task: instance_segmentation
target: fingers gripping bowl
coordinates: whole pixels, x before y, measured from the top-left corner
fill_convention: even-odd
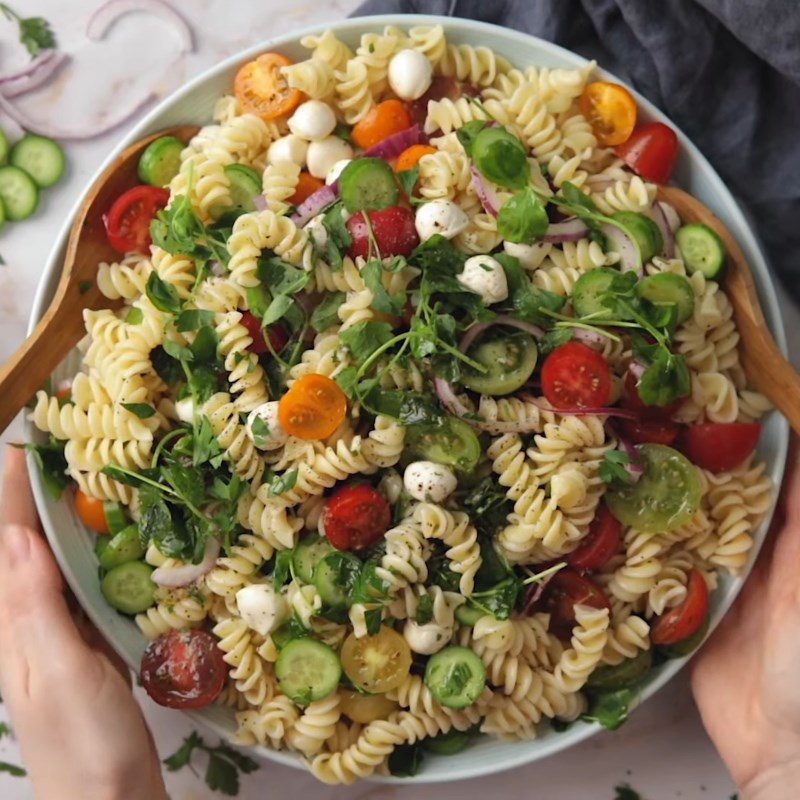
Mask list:
[[[571,368],[591,371],[594,391],[590,396],[575,395],[575,386],[564,378],[564,368],[548,356],[543,369],[534,371],[536,357],[529,358],[531,337],[537,336],[541,348],[540,326],[551,328],[559,316],[523,320],[519,309],[502,305],[525,285],[552,299],[552,314],[575,318],[576,297],[573,289],[583,275],[602,274],[601,270],[623,276],[620,266],[632,266],[633,275],[642,262],[643,250],[659,238],[658,246],[643,258],[648,277],[659,277],[652,295],[653,282],[633,281],[637,286],[646,285],[636,293],[630,287],[613,288],[629,300],[635,296],[650,303],[651,310],[663,299],[664,276],[674,275],[680,291],[689,285],[687,314],[676,299],[674,288],[668,290],[667,313],[685,314],[675,334],[676,349],[688,360],[695,382],[689,388],[690,400],[673,413],[692,424],[703,420],[728,424],[740,417],[746,421],[758,410],[759,398],[747,393],[741,375],[736,372],[735,339],[722,296],[715,290],[716,284],[695,271],[684,277],[685,269],[658,257],[676,222],[654,218],[669,211],[653,209],[653,188],[612,159],[593,161],[593,150],[602,150],[590,126],[570,111],[586,79],[585,61],[557,47],[514,32],[463,20],[410,17],[401,20],[406,31],[410,27],[444,25],[447,43],[487,47],[521,68],[536,65],[574,70],[572,87],[556,92],[548,101],[525,103],[525,92],[514,92],[513,76],[504,81],[481,76],[480,58],[471,67],[469,49],[452,52],[451,61],[463,61],[452,67],[467,82],[495,84],[495,98],[489,85],[477,86],[482,92],[479,105],[464,98],[448,105],[443,100],[435,113],[441,118],[424,122],[436,141],[401,141],[406,151],[409,147],[419,147],[419,173],[408,173],[404,189],[428,200],[443,201],[444,210],[412,214],[379,159],[387,154],[378,150],[373,163],[357,159],[350,168],[339,165],[344,170],[325,201],[309,214],[298,199],[298,226],[336,199],[336,188],[356,217],[360,214],[364,229],[372,228],[362,236],[350,223],[347,231],[364,246],[364,252],[351,252],[339,272],[329,270],[313,275],[324,295],[344,292],[328,305],[333,309],[329,324],[340,340],[347,328],[376,324],[378,327],[360,329],[381,337],[386,349],[380,353],[369,349],[368,337],[343,336],[350,348],[335,346],[336,358],[328,357],[329,374],[351,367],[369,378],[371,366],[380,367],[382,354],[392,355],[393,337],[401,347],[409,338],[403,331],[419,324],[421,300],[416,296],[408,309],[392,295],[399,293],[414,296],[420,278],[398,262],[378,270],[378,282],[387,281],[382,294],[377,284],[370,287],[357,275],[358,286],[346,285],[359,255],[368,263],[377,241],[395,255],[409,255],[419,239],[438,244],[438,253],[460,253],[457,272],[462,283],[448,292],[460,292],[459,297],[477,299],[466,304],[477,311],[469,334],[450,345],[442,328],[434,336],[438,346],[448,346],[449,362],[463,361],[472,372],[414,376],[414,359],[402,362],[403,368],[384,373],[383,393],[408,392],[410,396],[424,395],[412,411],[415,415],[425,415],[435,385],[437,414],[446,413],[447,439],[414,434],[412,424],[405,431],[385,413],[374,415],[374,397],[359,397],[360,417],[354,415],[353,390],[350,383],[343,427],[334,412],[342,397],[324,381],[315,391],[328,392],[325,408],[330,418],[303,417],[302,380],[311,377],[295,370],[294,384],[284,396],[293,398],[292,403],[280,401],[284,410],[267,409],[246,421],[255,408],[265,405],[267,379],[257,374],[273,349],[281,351],[292,343],[292,321],[285,318],[285,303],[267,300],[263,313],[270,305],[282,324],[283,337],[272,333],[224,367],[229,383],[198,404],[207,419],[218,421],[231,405],[232,438],[222,448],[232,450],[235,438],[240,448],[248,448],[248,464],[233,458],[243,480],[253,482],[257,474],[258,496],[247,493],[239,501],[239,517],[257,530],[245,531],[241,549],[231,555],[248,578],[237,585],[225,585],[225,571],[214,573],[217,581],[201,576],[193,592],[184,585],[156,589],[157,603],[139,615],[139,626],[112,609],[106,599],[110,597],[123,612],[141,611],[141,597],[127,605],[106,585],[104,595],[97,580],[98,557],[90,537],[76,515],[70,493],[56,503],[48,495],[37,470],[32,470],[35,492],[49,540],[72,587],[98,626],[131,665],[138,669],[146,641],[142,631],[154,635],[171,626],[186,624],[195,628],[210,613],[215,619],[210,625],[225,652],[225,663],[237,673],[223,696],[240,705],[238,717],[241,740],[258,748],[268,758],[299,766],[303,754],[315,764],[314,772],[324,780],[350,780],[381,766],[377,757],[366,766],[354,767],[357,758],[325,755],[332,750],[363,749],[364,736],[385,753],[422,732],[434,733],[453,726],[464,728],[480,722],[487,732],[531,736],[540,717],[574,718],[585,704],[579,691],[593,671],[639,660],[642,652],[650,652],[650,639],[666,643],[685,640],[702,623],[670,619],[670,609],[686,608],[688,598],[692,599],[692,612],[705,619],[702,613],[707,584],[718,584],[710,594],[709,626],[716,624],[735,597],[765,531],[772,505],[768,484],[780,485],[787,441],[786,423],[775,415],[764,417],[756,456],[731,477],[731,471],[702,473],[661,445],[647,445],[640,453],[644,473],[637,486],[650,487],[637,518],[626,517],[636,492],[614,468],[624,471],[629,457],[616,445],[627,438],[606,423],[624,403],[611,399],[625,381],[634,380],[628,396],[635,399],[637,381],[642,379],[629,369],[621,344],[629,340],[600,339],[589,323],[586,332],[551,342],[554,356],[559,348],[572,348],[572,360],[567,362],[567,374]],[[470,740],[470,749],[452,756],[427,758],[423,771],[415,780],[444,781],[490,773],[537,759],[576,743],[600,728],[580,721],[561,733],[543,726],[534,741],[506,742],[489,735]],[[775,334],[782,344],[783,330],[762,253],[733,199],[696,149],[679,134],[678,159],[672,179],[714,209],[740,241],[756,277],[765,314]],[[192,122],[206,126],[220,97],[228,94],[241,64],[275,49],[297,63],[309,55],[299,42],[302,37],[290,37],[257,46],[189,83],[188,86],[154,110],[128,138],[129,141],[173,124]],[[376,530],[380,536],[391,524],[395,542],[412,541],[415,535],[423,557],[424,568],[407,546],[403,564],[417,563],[416,576],[404,582],[398,577],[409,572],[396,567],[377,577],[379,590],[392,594],[391,603],[371,602],[364,594],[345,617],[325,619],[314,605],[323,593],[332,605],[347,599],[347,574],[364,573]],[[88,454],[87,439],[78,438],[69,455],[74,458],[79,450],[88,463],[93,458],[119,463],[136,451],[152,429],[160,429],[155,440],[162,438],[165,431],[178,430],[182,397],[168,389],[145,386],[142,397],[126,397],[129,428],[145,432],[141,437],[126,436],[123,444],[93,444]],[[510,502],[511,512],[531,518],[516,521],[517,531],[497,536],[500,553],[512,564],[500,564],[492,581],[476,590],[479,568],[492,557],[477,545],[478,532],[470,519],[460,516],[450,494],[455,479],[458,499],[468,510],[481,481],[472,475],[477,462],[487,463],[489,483],[498,491],[500,505]],[[321,495],[311,490],[296,503],[288,503],[288,517],[254,525],[254,503],[269,508],[275,499],[296,493],[297,473],[289,480],[293,464],[324,456],[325,447],[314,443],[326,439],[325,446],[337,452],[337,476],[325,490],[325,508],[312,499]],[[282,642],[264,621],[264,604],[255,604],[261,616],[245,611],[249,600],[238,592],[253,584],[256,592],[280,594],[280,583],[288,583],[291,604],[302,627],[311,629],[311,636],[289,636]],[[238,309],[257,306],[258,301],[248,292],[259,285],[256,250],[253,271],[240,259],[230,268],[240,288],[229,309],[212,311],[211,326],[217,331],[216,343],[223,348],[232,328],[247,328],[242,335],[258,342],[258,321],[251,332],[242,316],[233,320],[242,324],[222,329]],[[377,609],[377,622],[383,621],[375,648],[391,660],[407,665],[403,684],[385,685],[386,675],[360,673],[364,661],[374,661],[375,653],[365,656],[350,628],[342,626],[352,622],[355,628],[370,625],[366,613]],[[529,150],[522,155],[526,166],[528,157],[536,157],[535,168],[546,165],[546,174],[539,181],[534,171],[517,187],[515,175],[503,174],[507,159],[493,159],[484,155],[501,141],[505,124]],[[679,521],[674,525],[653,514],[653,504],[666,502],[652,483],[660,463],[687,486],[682,497],[688,504],[688,517],[678,519],[686,508],[667,509]],[[363,33],[378,35],[367,52],[372,57],[386,41],[380,38],[385,26],[395,26],[398,20],[378,17],[342,22],[335,35],[355,51]],[[633,212],[633,217],[615,217],[619,224],[605,230],[604,246],[587,239],[589,220],[568,196],[570,186],[585,188],[593,200],[594,212],[610,219],[614,214]],[[408,126],[390,121],[371,126],[358,125],[365,109],[339,109],[345,121],[356,125],[350,137],[365,151]],[[320,187],[336,162],[351,157],[351,145],[332,144],[304,160],[313,181],[309,181],[308,195],[326,191]],[[497,285],[498,275],[485,280],[495,266],[489,261],[470,269],[466,259],[497,250],[503,239],[530,237],[541,244],[517,248],[517,257],[492,261],[503,266],[505,287]],[[318,527],[317,517],[323,516],[323,531],[340,555],[331,560],[321,559],[336,575],[317,574],[326,572],[315,568],[306,576],[313,542],[301,528]],[[167,306],[176,298],[184,311],[204,308],[187,300],[197,277],[193,267],[188,283],[177,268],[171,277],[154,265],[158,277],[175,288],[157,300]],[[185,335],[172,334],[166,349],[178,365],[200,355],[198,344],[191,357],[185,351],[197,341],[202,315],[184,319]],[[424,583],[423,570],[431,575],[445,571],[428,563],[434,557],[435,532],[429,540],[422,531],[441,527],[446,546],[442,566],[454,565],[454,586],[437,587],[433,579]],[[406,451],[402,462],[406,466],[405,488],[419,502],[408,507],[410,516],[405,520],[391,485],[393,478],[380,476],[399,459],[405,436]],[[680,658],[659,663],[636,685],[637,702],[658,690],[681,666]],[[534,524],[547,512],[571,519],[544,544],[544,540],[522,542],[518,529]],[[485,368],[510,341],[521,376],[503,372],[503,386],[487,386]],[[223,735],[232,736],[238,730],[234,710],[217,705],[190,712]],[[540,598],[538,592],[516,591],[520,606],[509,621],[509,602],[503,603],[496,588],[502,581],[543,583],[556,571],[556,575]],[[179,175],[197,213],[208,224],[213,210],[208,194],[199,194],[198,181],[208,177],[197,162],[197,173]],[[411,623],[422,629],[428,616],[436,623],[441,615],[452,617],[445,648],[420,641],[419,632],[405,633]],[[292,183],[281,197],[273,192],[281,189],[280,169],[272,170],[263,185],[267,212],[278,214],[295,191]],[[56,248],[34,305],[32,320],[36,321],[56,282],[65,236]],[[343,688],[334,692],[342,666],[349,681],[373,692],[380,702],[367,713]],[[452,132],[474,118],[485,119],[485,111],[512,114],[502,125],[479,125],[473,128],[475,138],[457,137]],[[300,425],[292,431],[299,452],[285,456],[287,444],[264,449],[268,437],[282,426]],[[319,110],[294,119],[299,139],[318,135],[315,126],[324,123]],[[292,665],[309,663],[319,666],[311,687],[291,685]],[[565,431],[583,430],[592,441],[579,439],[559,451],[549,465],[543,455],[554,441],[563,442]],[[413,69],[390,83],[397,91],[412,97],[418,89]],[[318,365],[308,370],[312,374],[325,372],[318,364],[329,354],[318,337],[304,363]],[[599,504],[607,483],[600,474],[601,465],[611,472],[608,486],[618,481],[617,502],[609,495],[610,514]],[[469,227],[453,235],[453,244],[435,235],[463,213]],[[203,562],[217,564],[218,546],[207,541],[195,554],[201,573]],[[294,258],[290,246],[270,245],[290,266],[304,272],[304,255]],[[529,203],[523,214],[494,217],[514,192],[519,204]],[[605,133],[609,146],[630,136],[624,117]],[[529,677],[514,684],[503,665],[513,657]],[[264,153],[257,149],[233,160],[264,169]],[[267,702],[279,718],[283,708],[285,731],[265,723],[264,710]],[[81,368],[80,353],[71,358],[54,378],[71,377]],[[495,428],[472,432],[475,411],[490,419],[495,414]],[[662,118],[643,99],[637,98],[640,120]],[[386,78],[367,79],[366,94],[386,92]],[[277,146],[282,157],[274,160],[285,166],[293,158],[292,141]],[[111,483],[98,478],[82,488],[106,494]],[[157,413],[140,419],[134,405],[154,403]],[[100,559],[112,566],[119,556],[119,545],[110,553],[100,550]],[[273,551],[293,547],[300,540],[292,558],[276,560]],[[285,269],[279,277],[274,267],[269,285],[297,276]],[[152,449],[133,463],[133,471],[147,466],[152,458]],[[612,545],[607,556],[599,557],[597,541],[606,538]],[[479,319],[481,308],[494,306],[500,317]],[[597,406],[589,416],[574,415],[567,408]],[[131,489],[123,482],[114,500],[129,500]],[[130,307],[141,306],[144,287],[132,293]],[[382,193],[391,193],[397,212],[380,203]],[[677,319],[664,319],[656,331],[674,330]],[[584,301],[608,294],[608,288],[583,293]],[[381,567],[391,566],[385,560],[397,554],[380,554],[371,559]],[[602,112],[602,102],[581,108],[589,116]],[[739,517],[729,517],[730,498],[738,498]],[[353,443],[360,434],[370,443],[361,453]],[[290,750],[275,750],[263,743],[289,743]],[[630,434],[653,442],[651,429]],[[227,500],[219,484],[215,499],[219,507]],[[145,561],[164,561],[165,557],[150,550]],[[348,478],[364,475],[366,483],[348,485]],[[430,42],[430,60],[437,61],[435,37]],[[48,428],[47,413],[39,414],[39,428]],[[145,298],[151,301],[160,289],[152,284]],[[210,286],[226,284],[226,278],[212,276]],[[390,722],[367,723],[372,713]],[[561,204],[551,203],[548,198],[559,190]],[[222,440],[224,433],[211,427],[212,438]],[[562,413],[546,410],[550,402],[558,404]],[[472,164],[464,155],[464,138],[472,156]],[[580,597],[577,625],[572,605]],[[214,681],[219,680],[218,660],[213,662]],[[591,524],[595,534],[588,549],[587,535]],[[402,234],[406,218],[416,223]],[[548,82],[537,72],[539,90]],[[341,460],[350,457],[349,468],[341,470]],[[418,351],[425,371],[429,366],[422,351]],[[558,567],[565,560],[573,559],[568,570]],[[561,330],[578,330],[565,320]],[[692,444],[681,445],[685,452],[696,452]],[[476,591],[488,591],[490,596],[471,597]],[[520,268],[520,260],[541,258]],[[525,482],[514,470],[528,470]],[[673,398],[658,397],[660,408]],[[577,532],[573,539],[563,534],[564,529]],[[450,309],[453,318],[463,313],[463,309]],[[528,380],[541,373],[541,385]],[[570,306],[563,306],[564,295],[571,295]],[[711,341],[711,355],[700,352]],[[448,693],[464,694],[456,703]],[[325,231],[338,230],[330,219]],[[116,316],[124,325],[139,323]],[[85,477],[92,469],[75,467]],[[530,500],[530,506],[520,506],[521,497]],[[522,716],[514,716],[513,708],[523,708]],[[497,337],[497,328],[505,327],[504,337]],[[245,135],[240,143],[244,152],[248,146]],[[393,235],[387,245],[385,226]],[[564,218],[571,210],[578,221]],[[508,360],[513,354],[507,349],[501,355]],[[386,211],[398,218],[386,222]],[[613,327],[624,332],[626,321]],[[563,213],[554,214],[553,207],[559,204]],[[642,345],[654,347],[653,336]],[[570,612],[561,615],[566,599]],[[447,161],[446,169],[438,169],[439,161]],[[627,527],[615,533],[620,520]],[[457,543],[453,531],[461,525]],[[391,443],[393,433],[402,447]],[[127,265],[136,274],[136,261]],[[229,378],[238,369],[238,382]],[[502,532],[512,525],[504,519]],[[414,158],[403,155],[413,168]],[[374,307],[381,302],[388,306],[381,310]],[[532,185],[531,193],[517,194]],[[478,143],[478,133],[489,131]],[[357,74],[363,66],[349,67]],[[712,366],[704,358],[717,358]],[[536,501],[543,506],[534,514]],[[322,34],[323,28],[306,33]],[[190,421],[198,416],[189,410]],[[622,453],[608,458],[608,452]]]

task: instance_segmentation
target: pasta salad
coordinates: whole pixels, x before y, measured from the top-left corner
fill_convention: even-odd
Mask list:
[[[108,240],[121,259],[98,265],[97,282],[110,307],[86,312],[81,371],[52,395],[38,392],[30,419],[49,439],[37,449],[57,487],[69,475],[79,518],[96,531],[101,590],[112,607],[132,617],[147,639],[140,678],[155,701],[179,709],[224,702],[236,714],[238,742],[296,751],[321,781],[347,783],[380,770],[409,775],[421,752],[444,755],[461,751],[482,735],[530,740],[547,720],[559,728],[580,717],[620,725],[644,678],[664,659],[686,655],[703,640],[718,575],[743,569],[757,524],[772,502],[770,482],[753,454],[768,401],[749,388],[737,354],[738,335],[722,284],[725,253],[713,230],[684,220],[657,195],[676,159],[676,134],[663,123],[637,124],[635,101],[621,85],[592,79],[594,64],[575,70],[514,66],[488,48],[449,43],[439,26],[367,32],[354,52],[331,31],[302,39],[310,57],[297,63],[276,52],[244,64],[208,124],[187,143],[163,136],[146,147],[139,164],[140,184],[122,194],[107,213]]]

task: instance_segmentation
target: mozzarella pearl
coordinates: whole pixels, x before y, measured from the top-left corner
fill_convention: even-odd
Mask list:
[[[349,163],[353,160],[348,158],[346,159],[341,159],[334,164],[328,172],[325,178],[325,183],[330,186],[338,181],[340,174]]]
[[[262,636],[266,636],[280,626],[289,614],[288,605],[283,595],[278,592],[269,584],[251,584],[239,590],[236,594],[237,607],[242,620],[251,628]]]
[[[450,240],[467,227],[469,220],[465,212],[453,201],[446,199],[435,199],[418,207],[415,217],[415,227],[422,242],[438,234]]]
[[[410,649],[417,654],[431,655],[446,647],[454,631],[432,621],[421,625],[413,620],[407,620],[403,632],[404,637]]]
[[[195,415],[195,404],[193,398],[190,396],[175,402],[175,411],[178,418],[181,422],[188,423],[192,423]]]
[[[429,59],[421,53],[412,49],[404,49],[395,54],[389,62],[388,71],[388,80],[391,88],[398,97],[404,100],[415,100],[421,97],[431,86],[433,75],[433,68]]]
[[[270,165],[282,161],[289,161],[301,167],[305,165],[308,147],[308,142],[298,136],[290,134],[276,140],[269,145],[267,152],[267,161]]]
[[[319,141],[330,135],[336,127],[336,117],[330,106],[319,100],[312,99],[299,105],[288,121],[288,127],[293,134],[310,141]]]
[[[278,401],[270,401],[257,407],[249,414],[245,430],[249,438],[261,449],[271,449],[285,443],[289,436],[281,426],[278,417]],[[253,430],[256,419],[261,419],[267,428],[266,434],[256,435]]]
[[[346,142],[335,136],[329,136],[319,141],[314,141],[309,144],[306,156],[309,171],[314,177],[325,179],[330,171],[338,161],[352,158],[353,154],[352,147]]]
[[[453,471],[446,466],[429,461],[419,461],[409,464],[406,468],[403,481],[406,491],[415,499],[421,501],[442,502],[457,488],[457,479]]]
[[[505,252],[518,259],[522,267],[528,269],[537,269],[541,264],[544,256],[551,246],[547,244],[543,244],[530,245],[505,241],[503,245]]]
[[[390,505],[394,505],[399,501],[403,488],[403,480],[399,474],[395,469],[387,469],[384,473],[377,487],[378,492],[385,498]]]
[[[466,288],[481,296],[484,302],[489,305],[503,301],[508,298],[508,286],[505,272],[501,264],[495,259],[487,255],[477,255],[466,260],[462,274],[457,276],[457,280]]]

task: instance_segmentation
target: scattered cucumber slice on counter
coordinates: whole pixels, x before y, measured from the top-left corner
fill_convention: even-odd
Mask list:
[[[140,157],[138,164],[138,176],[143,183],[166,188],[179,171],[181,162],[180,155],[186,145],[174,136],[164,136],[156,139],[147,146]]]
[[[275,664],[275,673],[282,691],[294,702],[303,705],[324,698],[336,689],[341,676],[341,665],[338,657],[332,649],[323,643],[310,638],[301,638],[290,641],[282,648]]]
[[[134,524],[122,529],[110,538],[104,536],[105,542],[98,554],[98,559],[101,567],[110,570],[122,564],[139,560],[144,556],[145,551],[140,542],[138,527]]]
[[[424,682],[435,699],[442,705],[449,708],[463,708],[473,703],[483,691],[486,681],[486,673],[484,665],[479,656],[469,648],[460,646],[449,646],[430,657],[425,671]]]
[[[0,128],[0,164],[5,164],[8,156],[9,146],[8,140],[6,136],[4,131]]]
[[[143,612],[153,605],[155,584],[151,581],[152,567],[140,561],[131,561],[117,565],[109,570],[101,582],[101,592],[110,606],[123,613],[131,615]]]
[[[691,317],[694,310],[695,297],[691,284],[684,276],[673,273],[660,273],[643,278],[636,286],[636,293],[641,297],[656,305],[667,303],[673,303],[677,308],[677,324],[681,324]]]
[[[9,158],[10,164],[23,170],[32,178],[39,188],[46,188],[57,182],[63,174],[65,166],[65,160],[63,150],[56,142],[48,138],[32,134],[28,134],[14,144],[10,151]]]
[[[16,166],[10,165],[0,167],[0,199],[3,203],[7,218],[12,221],[22,220],[34,213],[38,203],[39,192],[36,184],[27,172]]]
[[[724,245],[717,233],[707,226],[701,223],[692,223],[681,226],[675,233],[675,239],[687,268],[691,272],[701,271],[708,279],[718,280],[724,268],[725,262],[725,252]]]

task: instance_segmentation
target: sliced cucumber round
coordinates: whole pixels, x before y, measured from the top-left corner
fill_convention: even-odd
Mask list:
[[[341,675],[341,666],[338,656],[330,647],[319,641],[309,638],[292,639],[282,648],[275,664],[275,673],[282,692],[294,702],[303,705],[324,698],[337,688]]]
[[[349,594],[354,582],[362,567],[362,563],[358,557],[348,552],[335,551],[329,553],[315,565],[313,576],[313,582],[323,602],[334,609],[342,609],[347,607],[349,602]]]
[[[9,157],[10,164],[24,170],[35,182],[41,188],[46,188],[56,183],[63,174],[65,166],[65,160],[63,151],[59,145],[51,139],[39,135],[28,134],[16,143],[11,149]]]
[[[675,305],[677,310],[677,324],[681,324],[691,317],[694,311],[695,299],[694,292],[690,283],[684,276],[666,272],[648,276],[642,279],[636,286],[636,293],[651,303],[657,305],[670,303]]]
[[[138,165],[138,176],[143,183],[161,187],[166,187],[179,172],[181,164],[181,154],[186,146],[182,141],[173,136],[164,136],[156,139],[145,148],[140,157]]]
[[[33,214],[38,204],[39,192],[36,184],[28,173],[16,166],[10,165],[0,167],[0,195],[8,220],[18,221],[26,218]]]
[[[435,699],[442,705],[449,708],[463,708],[474,703],[483,691],[486,683],[486,673],[484,665],[479,656],[469,648],[460,646],[449,646],[430,657],[425,671],[424,682]]]
[[[701,271],[708,279],[719,280],[725,265],[725,249],[722,241],[716,232],[709,227],[701,223],[693,223],[681,226],[675,233],[675,239],[686,266],[689,272]]]
[[[292,560],[296,576],[304,583],[312,583],[315,568],[319,562],[329,554],[334,552],[334,548],[330,544],[326,538],[315,535],[307,537],[300,542],[295,549]]]
[[[608,319],[612,318],[612,312],[601,300],[602,295],[610,291],[613,285],[620,277],[621,273],[611,268],[596,268],[583,273],[576,282],[572,290],[571,299],[576,316],[581,317],[592,317],[597,320]]]
[[[106,570],[110,570],[120,565],[141,559],[145,553],[145,548],[141,545],[138,528],[135,524],[124,528],[110,538],[104,537],[105,543],[98,555],[100,566]]]
[[[109,570],[101,582],[101,592],[110,606],[123,613],[131,615],[143,612],[154,604],[154,596],[155,584],[151,581],[152,567],[140,561],[131,561],[117,566]]]

